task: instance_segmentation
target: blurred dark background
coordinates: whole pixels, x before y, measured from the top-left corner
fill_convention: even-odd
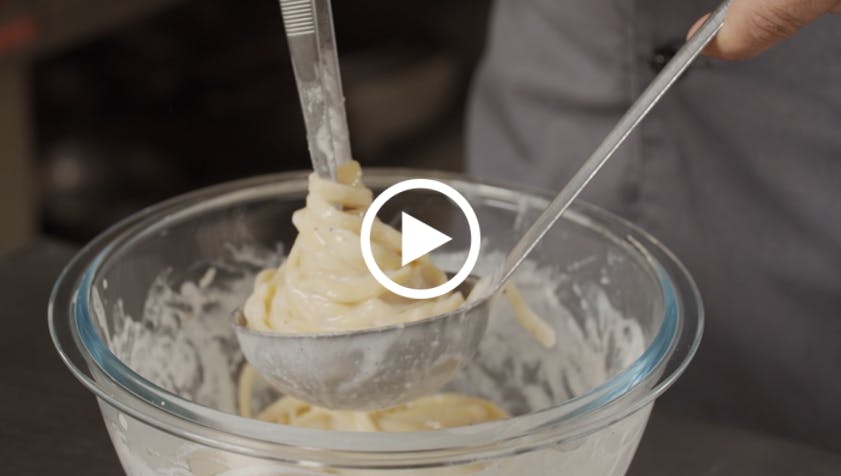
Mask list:
[[[113,222],[151,203],[195,188],[250,175],[309,167],[303,124],[279,10],[276,0],[0,0],[0,220],[0,253],[41,232],[77,242],[86,241]],[[367,0],[363,2],[334,2],[334,16],[355,159],[366,165],[394,165],[459,170],[462,164],[463,107],[471,75],[482,49],[488,0],[407,0],[401,1]]]

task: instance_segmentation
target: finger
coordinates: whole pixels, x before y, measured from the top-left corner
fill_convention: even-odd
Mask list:
[[[687,38],[691,37],[707,20],[711,14],[706,14],[696,21],[690,29],[687,35]],[[703,52],[704,54],[711,55],[713,52],[711,46],[707,46],[707,47]]]
[[[723,27],[707,49],[706,54],[723,59],[732,60],[748,59],[764,51],[780,41],[790,37],[806,25],[828,12],[841,10],[841,2],[837,0],[734,0],[729,10]],[[702,23],[701,18],[689,32],[694,32]]]

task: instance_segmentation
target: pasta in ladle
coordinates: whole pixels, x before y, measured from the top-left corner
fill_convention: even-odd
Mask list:
[[[359,240],[362,218],[374,195],[361,181],[361,170],[358,162],[350,161],[339,166],[335,183],[314,174],[310,177],[306,207],[295,212],[292,220],[299,234],[285,262],[277,269],[264,270],[257,277],[254,290],[244,305],[243,311],[248,327],[257,330],[296,333],[311,333],[362,329],[415,321],[455,310],[464,303],[464,296],[457,292],[428,300],[413,300],[393,294],[378,283],[368,270],[361,255]],[[400,232],[376,219],[371,234],[372,249],[378,264],[392,280],[407,287],[428,288],[445,282],[448,277],[424,256],[401,268],[401,237]]]
[[[339,166],[335,182],[311,174],[305,208],[295,212],[292,221],[299,233],[284,263],[278,269],[267,269],[257,275],[253,292],[244,305],[243,312],[248,327],[257,330],[290,333],[311,333],[367,329],[398,323],[407,323],[453,311],[464,304],[465,298],[459,291],[429,300],[413,300],[393,294],[376,281],[366,267],[359,244],[362,219],[373,198],[373,193],[362,183],[360,165],[353,160]],[[424,397],[394,408],[366,412],[324,409],[287,396],[279,399],[254,416],[250,406],[256,370],[247,364],[240,375],[239,398],[241,415],[287,425],[347,431],[416,431],[468,425],[508,417],[504,411],[488,400],[455,394],[438,394]],[[372,228],[371,240],[374,257],[385,273],[397,283],[414,288],[428,288],[444,283],[448,277],[425,256],[401,267],[401,233],[376,219]],[[517,289],[510,284],[503,290],[520,324],[544,346],[555,345],[554,329],[530,310]]]

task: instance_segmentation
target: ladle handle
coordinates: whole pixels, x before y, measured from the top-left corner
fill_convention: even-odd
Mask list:
[[[716,35],[723,25],[727,12],[732,0],[726,0],[713,12],[707,20],[688,40],[649,85],[578,171],[541,214],[510,251],[505,260],[499,286],[507,282],[526,257],[571,204],[600,169],[687,68]]]
[[[280,0],[280,4],[307,133],[308,146],[314,169],[320,176],[334,179],[337,164],[350,159],[350,143],[334,34],[330,0]]]

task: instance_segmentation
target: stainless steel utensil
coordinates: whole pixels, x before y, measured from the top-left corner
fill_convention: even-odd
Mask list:
[[[308,145],[314,169],[321,177],[335,178],[336,165],[351,158],[349,136],[336,48],[330,0],[280,0],[280,4],[307,132]]]
[[[579,170],[509,252],[501,268],[493,277],[485,278],[478,297],[470,300],[466,306],[454,312],[407,324],[349,332],[322,334],[284,334],[254,331],[244,327],[241,318],[235,319],[235,327],[243,352],[250,363],[270,382],[281,391],[312,403],[331,408],[366,409],[389,407],[432,392],[450,379],[463,364],[473,357],[487,326],[491,299],[511,277],[519,266],[592,178],[722,27],[731,0],[727,0],[720,5],[655,78]]]

